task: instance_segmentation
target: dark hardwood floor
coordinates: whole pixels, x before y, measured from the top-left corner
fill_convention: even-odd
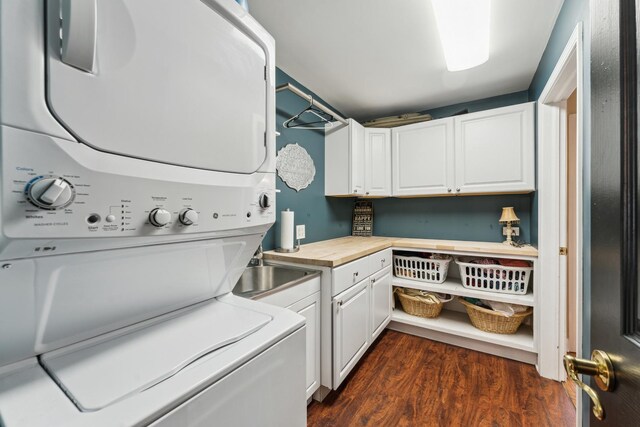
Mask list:
[[[575,426],[575,409],[563,389],[561,383],[541,378],[533,366],[393,331],[387,330],[365,356],[337,392],[333,392],[322,403],[312,402],[308,409],[308,426],[552,426]]]

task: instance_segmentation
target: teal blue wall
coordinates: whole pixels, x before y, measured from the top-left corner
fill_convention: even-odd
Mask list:
[[[408,237],[499,242],[504,240],[498,220],[503,206],[513,206],[517,215],[521,220],[520,226],[521,232],[520,239],[530,241],[530,221],[531,199],[530,195],[498,195],[496,196],[466,196],[399,199],[392,198],[374,200],[374,234],[381,236]]]
[[[537,100],[541,94],[555,66],[578,22],[582,21],[587,28],[589,23],[589,2],[586,0],[565,0],[560,11],[546,47],[540,61],[529,88],[529,96],[531,100]]]
[[[498,220],[503,206],[513,206],[521,221],[520,225],[521,231],[519,239],[529,242],[531,238],[530,220],[532,195],[497,195],[490,196],[439,197],[402,199],[396,198],[374,200],[374,235],[389,236],[498,242],[504,240]],[[528,91],[514,93],[422,111],[431,114],[434,119],[446,118],[465,109],[471,113],[511,105],[528,102]]]
[[[428,113],[435,119],[449,117],[463,110],[467,109],[469,113],[491,109],[511,105],[528,102],[529,100],[529,96],[528,91],[525,90],[518,92],[477,100],[423,111]]]
[[[541,94],[570,37],[575,29],[578,22],[583,22],[583,44],[584,88],[590,88],[589,64],[590,60],[589,4],[588,0],[565,0],[556,21],[549,40],[529,88],[529,99],[536,102]],[[582,92],[583,105],[585,114],[583,118],[583,133],[585,146],[589,146],[590,122],[589,116],[590,96],[589,89]],[[538,208],[537,197],[533,197],[531,217],[532,225],[532,242],[538,243]],[[589,156],[588,150],[585,149],[585,161]],[[585,177],[589,172],[585,170]],[[588,165],[587,160],[584,165]]]
[[[530,226],[531,195],[501,195],[497,196],[446,197],[402,199],[391,198],[374,200],[374,234],[379,235],[487,241],[500,241],[504,239],[497,221],[503,206],[514,206],[521,220],[521,238],[526,241],[530,240],[531,233]],[[265,237],[263,244],[266,250],[276,247],[280,244],[279,212],[287,208],[295,212],[296,224],[306,224],[306,243],[349,235],[351,231],[351,215],[354,199],[348,198],[333,198],[324,196],[324,134],[318,131],[283,129],[282,122],[305,108],[307,103],[287,91],[277,94],[277,128],[281,135],[277,139],[277,150],[290,143],[298,143],[306,149],[313,159],[316,167],[316,175],[314,181],[309,187],[298,192],[289,188],[277,177],[277,188],[281,190],[276,199],[277,213],[276,223]],[[425,111],[437,118],[447,117],[466,108],[471,112],[528,102],[528,93],[524,91]],[[313,93],[278,68],[276,74],[277,85],[290,82],[309,93]]]
[[[298,192],[286,186],[280,178],[276,178],[277,189],[282,190],[276,197],[276,223],[267,234],[263,240],[263,246],[266,250],[278,247],[280,243],[280,211],[289,208],[295,212],[295,224],[306,224],[306,234],[305,243],[349,235],[351,231],[351,216],[353,199],[324,198],[324,131],[286,129],[282,126],[283,122],[308,106],[307,102],[287,91],[276,94],[276,120],[277,130],[282,134],[276,138],[277,151],[287,144],[297,143],[305,148],[314,161],[316,170],[314,181],[305,189]],[[276,85],[290,82],[321,101],[318,96],[282,71],[277,68],[276,73]]]

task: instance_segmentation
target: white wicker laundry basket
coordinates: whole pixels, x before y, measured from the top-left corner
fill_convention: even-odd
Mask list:
[[[465,288],[503,293],[518,294],[526,294],[532,273],[533,267],[510,267],[497,264],[478,264],[471,262],[478,258],[466,257],[457,257],[455,260],[459,267],[462,284]]]
[[[398,255],[394,254],[393,258],[394,270],[394,275],[398,277],[433,283],[443,283],[446,279],[450,261],[452,260],[451,256],[445,259],[428,259],[423,257]]]

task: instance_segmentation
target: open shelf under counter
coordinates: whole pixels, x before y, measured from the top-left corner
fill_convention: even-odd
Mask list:
[[[439,317],[431,319],[410,315],[399,309],[395,309],[392,313],[391,318],[392,322],[414,326],[451,335],[482,342],[532,353],[536,353],[533,331],[530,325],[522,325],[515,334],[500,334],[485,332],[474,327],[465,313],[458,312],[450,310],[443,310]]]
[[[465,288],[459,278],[450,277],[441,284],[402,278],[394,276],[392,280],[392,285],[397,287],[410,288],[433,292],[445,293],[458,296],[469,297],[519,305],[534,307],[535,303],[534,295],[530,286],[527,294],[513,294],[501,293]]]

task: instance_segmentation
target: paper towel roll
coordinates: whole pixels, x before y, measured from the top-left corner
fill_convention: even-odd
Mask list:
[[[285,211],[281,211],[281,219],[280,223],[281,233],[281,248],[286,249],[293,249],[294,245],[294,212],[288,209]]]

